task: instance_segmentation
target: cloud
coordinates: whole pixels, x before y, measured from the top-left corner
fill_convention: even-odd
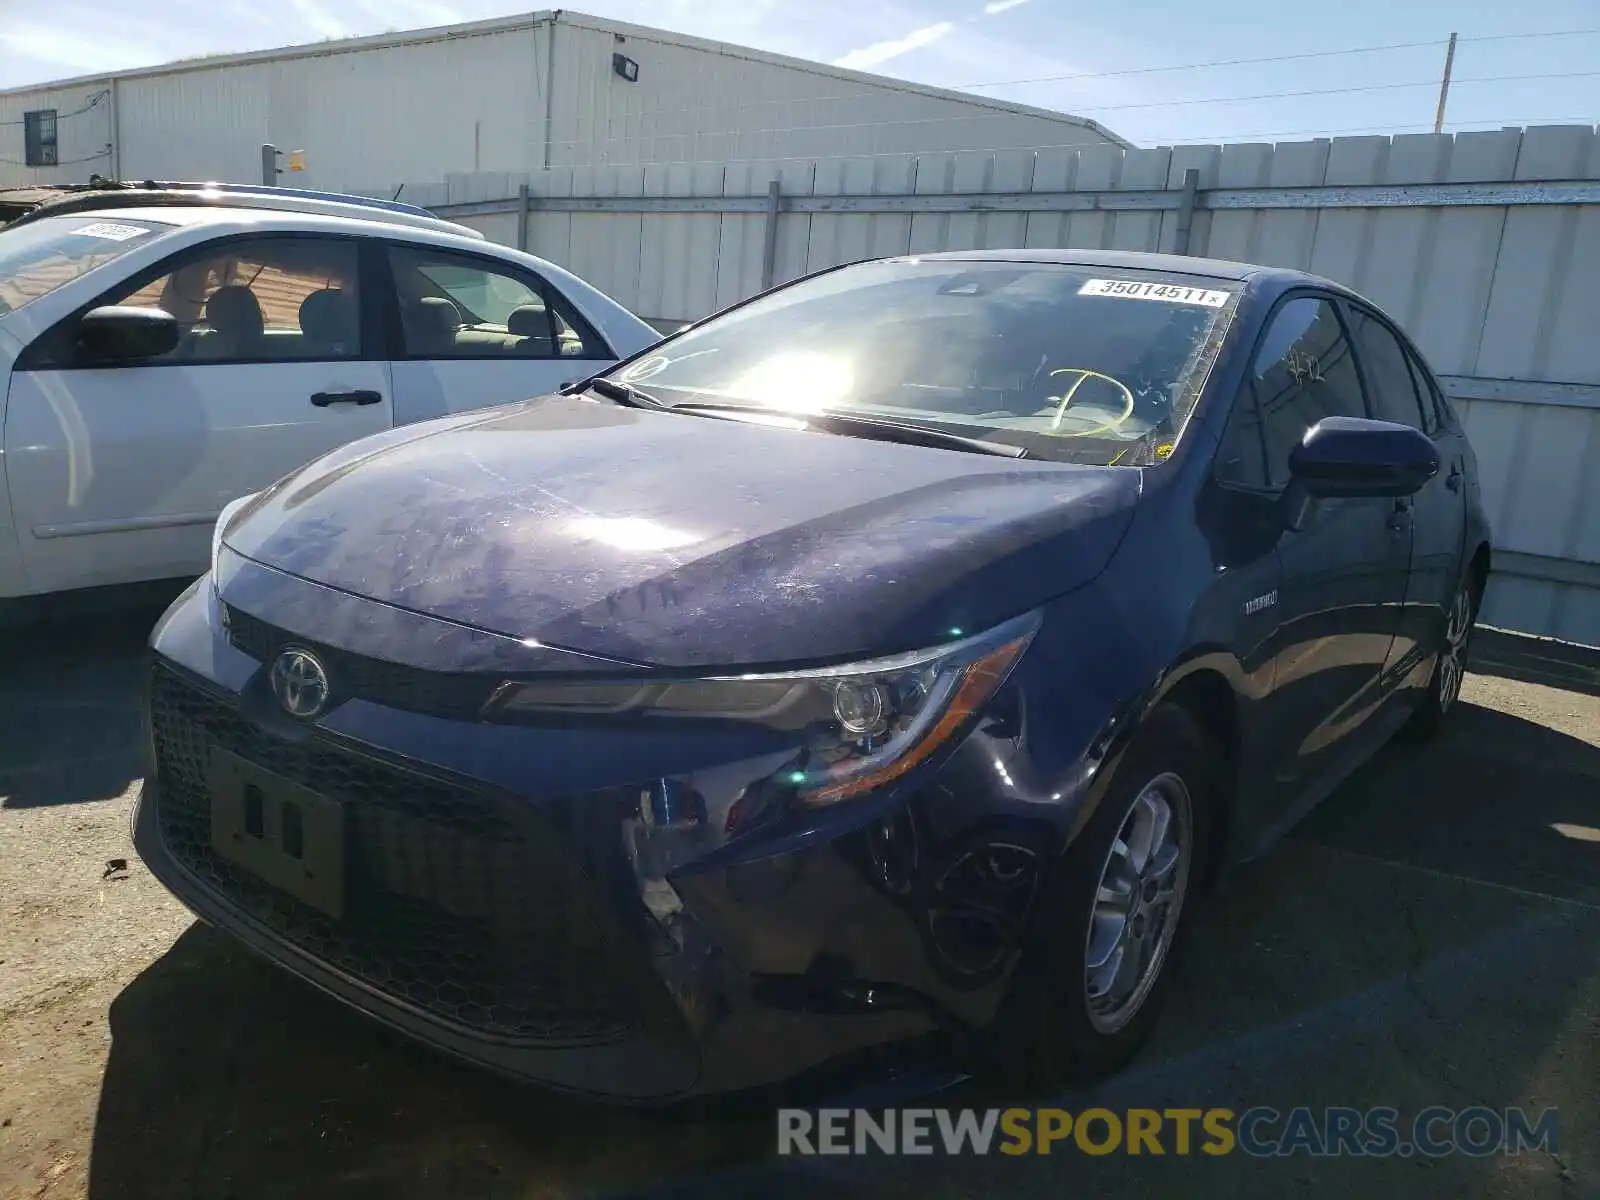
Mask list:
[[[409,29],[448,25],[470,19],[459,7],[436,0],[354,0],[363,17],[362,25],[364,29],[392,28]]]
[[[835,66],[859,69],[871,68],[943,40],[956,29],[958,24],[966,25],[984,18],[999,15],[1026,4],[1030,0],[987,0],[980,13],[955,21],[943,21],[916,28],[902,37],[875,42],[852,50],[831,62]]]
[[[832,65],[852,69],[864,69],[873,67],[939,41],[955,30],[955,23],[944,21],[916,29],[900,38],[881,41],[853,50],[833,61]]]
[[[349,30],[333,13],[313,0],[290,0],[292,8],[307,33],[313,34],[319,38],[340,38],[348,35]]]
[[[132,57],[136,62],[144,49],[131,47],[123,40],[85,38],[77,26],[64,26],[58,29],[42,25],[23,23],[0,32],[0,47],[19,57],[64,68],[76,72],[93,72],[117,69],[125,65]]]

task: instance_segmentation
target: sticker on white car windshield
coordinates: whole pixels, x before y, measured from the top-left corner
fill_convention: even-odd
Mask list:
[[[147,228],[112,222],[95,222],[74,231],[79,235],[120,242],[144,235],[149,232]]]
[[[1083,284],[1078,294],[1089,296],[1109,296],[1198,305],[1215,308],[1224,306],[1230,297],[1230,292],[1151,282],[1105,279],[1091,279]]]

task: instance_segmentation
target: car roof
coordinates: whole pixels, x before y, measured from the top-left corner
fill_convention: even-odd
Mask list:
[[[1284,285],[1300,284],[1331,288],[1342,292],[1348,290],[1328,280],[1302,271],[1225,260],[1164,253],[1125,251],[1107,251],[1071,248],[1042,248],[1038,249],[996,249],[942,252],[913,256],[922,260],[1035,262],[1123,269],[1158,270],[1204,276],[1238,282],[1249,281]]]
[[[509,247],[490,242],[465,227],[456,233],[451,223],[401,224],[376,213],[370,218],[297,211],[293,209],[270,209],[247,207],[158,205],[82,210],[63,215],[121,220],[134,219],[180,227],[216,226],[241,232],[268,230],[381,237],[404,241],[432,243],[477,252],[510,251]]]
[[[119,214],[134,213],[158,220],[157,213],[171,208],[225,213],[247,211],[344,217],[360,222],[375,222],[408,228],[436,229],[483,241],[480,231],[438,217],[424,209],[372,199],[262,187],[237,191],[222,187],[176,185],[149,189],[127,188],[113,191],[66,193],[49,202],[37,205],[14,219],[15,225],[62,216],[94,215],[112,218]],[[180,223],[195,223],[199,218],[190,217]]]

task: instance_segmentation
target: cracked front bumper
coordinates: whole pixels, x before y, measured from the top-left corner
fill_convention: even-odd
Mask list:
[[[710,864],[691,862],[662,872],[639,846],[651,748],[607,743],[606,737],[450,720],[351,699],[309,726],[276,719],[261,702],[267,667],[229,641],[207,579],[181,596],[153,632],[147,710],[150,768],[135,820],[136,847],[159,879],[198,915],[340,1000],[450,1054],[511,1075],[577,1093],[645,1103],[775,1083],[857,1050],[912,1037],[940,1026],[969,1030],[995,1014],[1049,839],[1047,831],[998,824],[976,778],[956,760],[912,795],[857,806]],[[215,852],[205,757],[217,748],[335,800],[344,808],[346,905],[338,918],[296,900]],[[961,754],[986,763],[996,749],[985,743]],[[696,752],[675,744],[658,761]]]

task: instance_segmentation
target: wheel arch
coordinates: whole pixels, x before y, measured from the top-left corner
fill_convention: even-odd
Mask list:
[[[1194,659],[1170,675],[1150,705],[1171,704],[1185,710],[1207,742],[1219,752],[1219,762],[1215,777],[1202,883],[1209,886],[1228,859],[1238,819],[1237,806],[1240,789],[1244,739],[1243,672],[1231,656],[1216,654]]]
[[[1492,564],[1492,552],[1487,540],[1481,540],[1468,559],[1468,573],[1476,582],[1478,589],[1478,597],[1481,602],[1489,577]]]

